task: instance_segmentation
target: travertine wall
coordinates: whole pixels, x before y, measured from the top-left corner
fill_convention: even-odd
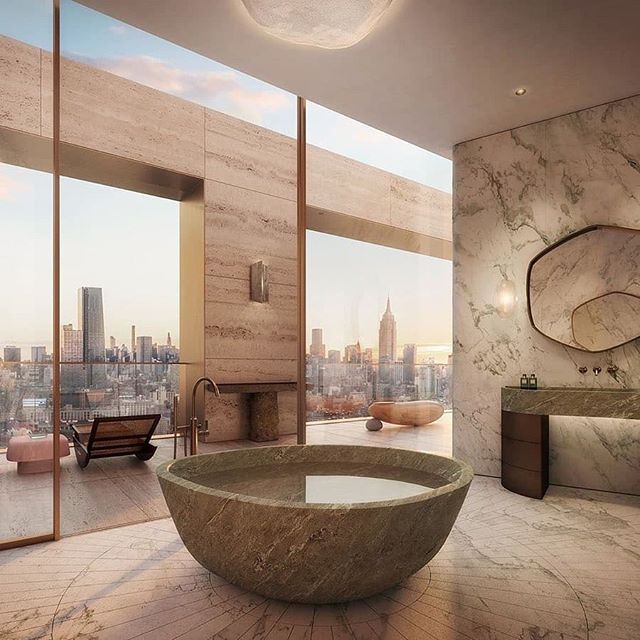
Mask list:
[[[296,377],[296,151],[293,139],[88,66],[62,60],[61,137],[63,141],[204,180],[205,220],[205,371],[218,381],[293,381]],[[308,201],[309,205],[451,241],[451,195],[441,192],[318,148],[308,148]],[[0,36],[0,128],[4,127],[51,138],[51,54]],[[246,408],[237,396],[225,396],[222,401],[209,401],[207,411],[212,433],[219,439],[243,437],[246,427]],[[260,304],[249,301],[249,264],[262,259],[270,267],[270,303]],[[287,433],[295,431],[295,393],[280,394],[282,427]]]
[[[600,354],[584,353],[555,343],[534,331],[527,316],[525,281],[528,262],[546,246],[575,230],[598,223],[640,228],[640,98],[634,97],[458,145],[454,152],[454,454],[471,463],[477,473],[500,476],[500,387],[519,383],[520,374],[536,372],[540,386],[619,387],[640,387],[640,341]],[[640,493],[640,423],[607,419],[551,418],[551,483]],[[518,300],[513,317],[499,318],[496,309],[496,289],[504,275],[516,283]],[[619,383],[605,372],[608,364],[620,367]],[[604,372],[596,378],[591,371],[598,364]],[[586,375],[578,373],[579,366],[589,367]]]

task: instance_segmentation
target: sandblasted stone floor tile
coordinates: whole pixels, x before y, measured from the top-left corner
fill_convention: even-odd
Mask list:
[[[552,487],[542,502],[507,493],[496,479],[476,477],[456,525],[440,553],[424,568],[395,589],[375,597],[342,605],[312,606],[271,601],[233,586],[199,566],[184,548],[170,518],[67,538],[54,542],[0,553],[0,639],[13,640],[48,638],[52,640],[131,640],[230,640],[234,639],[305,640],[637,640],[640,636],[640,498]]]

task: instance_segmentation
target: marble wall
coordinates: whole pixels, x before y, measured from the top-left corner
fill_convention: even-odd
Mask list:
[[[204,292],[205,372],[220,382],[289,381],[296,380],[296,266],[296,145],[293,139],[75,61],[62,60],[61,91],[61,139],[70,144],[196,178],[204,183]],[[308,204],[313,208],[341,213],[356,219],[380,223],[382,236],[394,227],[451,244],[451,195],[318,148],[308,147]],[[4,129],[41,138],[51,138],[51,61],[48,53],[0,35],[0,162],[10,157],[2,135]],[[240,396],[226,395],[220,400],[208,399],[206,410],[213,439],[243,438],[247,429],[247,407]],[[249,300],[249,271],[251,263],[263,260],[270,270],[270,303],[260,304]],[[279,393],[282,432],[293,433],[296,427],[295,393]],[[22,162],[29,167],[29,157]]]
[[[454,150],[454,211],[453,224],[454,264],[454,454],[471,463],[477,473],[500,476],[500,387],[518,383],[521,374],[536,372],[540,386],[640,387],[640,340],[608,352],[589,354],[553,342],[532,329],[527,315],[525,281],[528,262],[544,248],[569,233],[596,223],[640,228],[640,97],[633,97],[457,145]],[[639,456],[640,421],[551,418],[551,482],[556,483],[640,494]],[[517,304],[512,317],[501,318],[496,308],[496,289],[504,277],[516,284]],[[605,371],[608,365],[620,367],[615,379]],[[604,371],[598,378],[591,372],[596,365]],[[588,374],[579,374],[579,366],[588,366]]]

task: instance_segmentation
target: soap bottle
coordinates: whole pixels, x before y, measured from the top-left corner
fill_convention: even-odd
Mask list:
[[[529,378],[525,375],[527,374],[522,374],[520,380],[520,388],[523,389],[528,389],[529,387]]]
[[[529,389],[537,389],[537,379],[535,374],[531,374],[529,377]]]

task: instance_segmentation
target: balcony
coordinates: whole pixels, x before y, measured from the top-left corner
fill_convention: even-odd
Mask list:
[[[67,377],[63,384],[62,424],[92,420],[95,416],[124,415],[155,412],[163,415],[153,443],[159,447],[153,459],[144,464],[132,456],[93,460],[85,470],[78,468],[74,454],[61,458],[61,509],[62,535],[69,535],[167,517],[168,512],[155,475],[155,466],[173,457],[173,439],[168,435],[172,430],[172,399],[178,388],[181,364],[84,364],[62,364]],[[0,367],[0,441],[5,448],[11,435],[31,433],[48,433],[52,432],[51,395],[51,364],[3,363]],[[15,462],[7,462],[4,448],[0,451],[0,539],[40,534],[50,529],[52,514],[52,473],[18,475]],[[377,434],[366,431],[363,417],[346,416],[339,420],[309,421],[307,442],[315,444],[353,444],[416,449],[451,455],[451,422],[450,413],[446,412],[440,420],[427,427],[397,427],[388,425]],[[201,453],[241,447],[262,446],[245,440],[219,443],[201,443]],[[91,386],[74,387],[69,376],[76,381],[91,376]],[[280,437],[281,444],[295,444],[295,435]]]

